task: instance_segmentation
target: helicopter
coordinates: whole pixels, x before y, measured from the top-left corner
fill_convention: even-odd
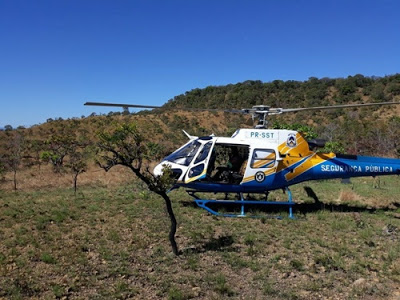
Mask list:
[[[339,178],[343,179],[366,176],[400,175],[400,159],[374,157],[333,153],[321,153],[316,150],[325,146],[324,140],[315,139],[307,141],[300,131],[277,129],[268,129],[268,116],[291,112],[387,105],[396,105],[400,102],[373,103],[338,105],[301,108],[275,108],[263,105],[258,105],[248,109],[242,109],[222,110],[235,113],[250,114],[257,124],[252,128],[245,128],[237,129],[231,137],[218,137],[213,135],[200,137],[191,135],[184,131],[189,141],[185,144],[164,158],[153,170],[154,175],[162,175],[164,167],[168,166],[176,179],[176,184],[172,189],[183,187],[194,200],[198,206],[217,216],[236,217],[246,216],[245,208],[250,205],[283,205],[289,207],[289,218],[294,218],[293,211],[294,202],[289,187],[305,181]],[[240,204],[240,213],[221,213],[212,208],[211,204]],[[125,111],[128,107],[140,108],[162,108],[158,106],[153,106],[91,102],[86,102],[86,105],[123,107]],[[203,193],[222,193],[226,194],[233,193],[239,196],[234,200],[225,200],[204,199]],[[268,201],[268,192],[279,189],[284,190],[288,196],[288,201]],[[264,200],[249,200],[244,197],[244,193],[266,195]]]

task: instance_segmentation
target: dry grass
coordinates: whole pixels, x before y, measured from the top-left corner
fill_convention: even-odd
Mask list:
[[[350,204],[361,203],[366,200],[365,199],[356,193],[350,190],[341,190],[337,202],[339,204]]]
[[[134,181],[130,185],[84,186],[75,198],[71,189],[43,189],[15,192],[3,191],[0,195],[0,297],[15,299],[41,299],[45,298],[84,299],[100,298],[117,299],[369,299],[390,299],[399,293],[400,279],[399,267],[400,251],[400,220],[384,212],[368,212],[346,213],[318,210],[311,212],[296,211],[297,220],[215,218],[203,211],[188,204],[188,196],[180,190],[171,194],[179,225],[177,238],[182,254],[179,258],[172,255],[167,240],[169,222],[162,201],[144,189]]]
[[[57,174],[53,172],[51,166],[45,165],[39,168],[35,167],[28,169],[22,170],[17,173],[17,184],[18,190],[27,191],[33,191],[43,189],[53,189],[56,187],[68,188],[69,187],[73,188],[73,176],[69,173],[65,173]],[[125,168],[118,166],[114,167],[108,172],[106,172],[102,169],[93,165],[85,172],[78,176],[78,186],[90,186],[113,187],[131,182],[134,178],[133,174]],[[3,190],[13,190],[13,178],[11,173],[6,173],[4,180],[0,184],[0,188]]]

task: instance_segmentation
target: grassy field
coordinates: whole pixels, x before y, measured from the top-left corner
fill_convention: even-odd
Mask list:
[[[115,187],[82,187],[76,197],[70,189],[52,189],[24,192],[0,191],[0,298],[23,299],[27,298],[46,299],[224,299],[230,297],[234,299],[399,299],[400,295],[400,178],[387,177],[379,179],[352,179],[352,184],[344,185],[337,181],[319,181],[296,186],[292,189],[295,201],[301,203],[295,210],[296,220],[259,218],[217,218],[192,205],[189,196],[179,190],[171,194],[178,222],[177,242],[182,253],[179,257],[173,256],[167,239],[169,222],[162,200],[147,191],[139,184],[122,185]],[[273,192],[270,199],[285,200],[286,196],[279,192]],[[256,214],[269,214],[265,210]],[[280,215],[287,216],[283,210]]]

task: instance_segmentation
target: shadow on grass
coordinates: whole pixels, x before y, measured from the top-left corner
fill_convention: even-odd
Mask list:
[[[370,212],[372,213],[378,210],[382,211],[393,210],[393,209],[388,207],[378,208],[373,208],[364,206],[352,206],[348,204],[326,204],[320,201],[318,197],[314,191],[311,187],[305,186],[304,189],[307,194],[307,196],[313,199],[315,203],[303,204],[296,204],[294,207],[297,211],[305,213],[309,213],[324,210],[328,210],[338,212]],[[400,203],[392,203],[396,208],[400,207]]]
[[[317,195],[311,187],[305,185],[304,189],[308,196],[314,200],[314,203],[301,203],[293,205],[293,212],[303,214],[312,213],[320,211],[343,212],[368,212],[372,213],[378,210],[383,211],[394,210],[388,207],[380,209],[363,206],[352,206],[348,204],[327,204],[320,201]],[[288,205],[246,205],[246,212],[249,212],[249,216],[252,214],[263,213],[266,217],[270,217],[272,213],[288,213]],[[216,211],[225,211],[229,206],[229,212],[235,213],[239,213],[241,206],[238,200],[238,204],[228,205],[221,203],[210,203],[208,206]],[[183,201],[180,205],[188,207],[198,207],[194,201]],[[395,207],[399,208],[400,204],[398,203],[392,203]]]
[[[202,253],[211,251],[222,252],[237,252],[240,250],[236,247],[233,247],[234,241],[233,237],[229,235],[230,236],[223,236],[216,238],[212,238],[208,241],[205,242],[197,247],[184,249],[182,252],[183,254],[198,253]]]

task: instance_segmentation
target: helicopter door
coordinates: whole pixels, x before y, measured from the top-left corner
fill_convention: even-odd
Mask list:
[[[210,157],[212,153],[212,149],[214,145],[215,141],[216,140],[212,140],[204,141],[198,140],[203,143],[203,147],[202,148],[199,152],[196,157],[191,163],[185,176],[184,181],[186,183],[205,178],[206,176],[208,164],[210,160]]]
[[[259,183],[264,181],[266,175],[276,170],[276,163],[277,159],[275,150],[271,149],[265,149],[259,148],[254,150],[251,158],[250,167],[246,171],[245,177],[253,177]]]

